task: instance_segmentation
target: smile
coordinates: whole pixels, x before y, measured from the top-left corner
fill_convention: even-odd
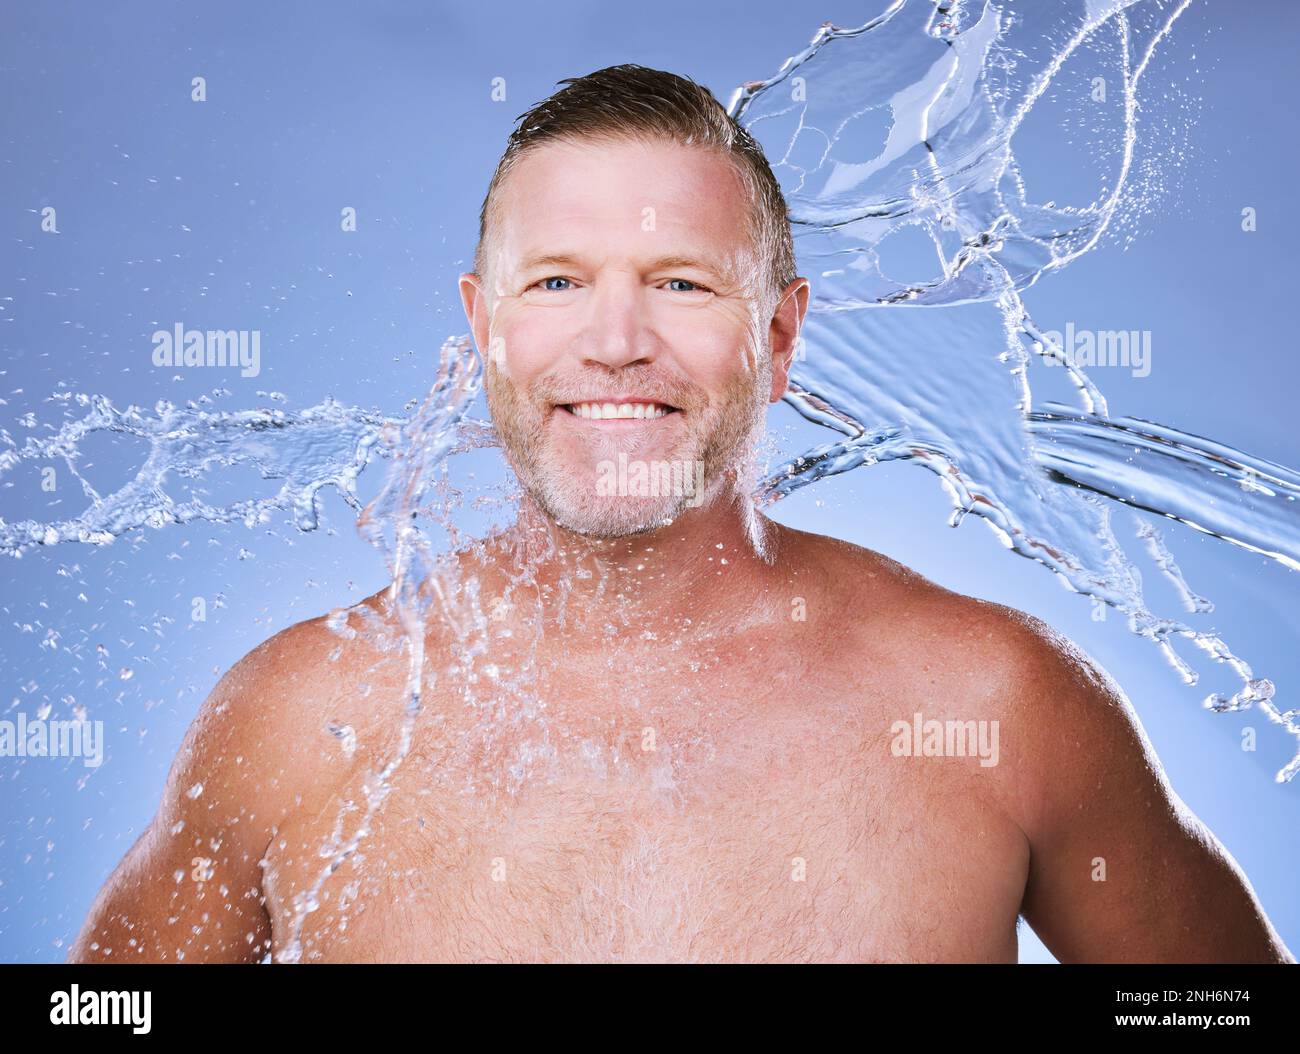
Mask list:
[[[645,420],[657,419],[672,413],[681,412],[677,408],[657,402],[619,401],[617,402],[583,402],[571,404],[564,404],[560,407],[574,416],[590,420],[618,420],[622,419]]]

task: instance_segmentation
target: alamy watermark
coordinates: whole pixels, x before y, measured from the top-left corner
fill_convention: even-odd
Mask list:
[[[16,720],[0,719],[0,757],[82,757],[85,767],[96,768],[102,763],[104,741],[102,720],[49,720],[42,718],[30,720],[24,712],[18,712]]]
[[[999,722],[995,720],[925,720],[920,712],[915,712],[911,721],[901,720],[894,721],[889,728],[893,738],[890,749],[893,756],[922,757],[979,757],[981,767],[996,767],[999,757]]]
[[[597,464],[596,492],[600,496],[639,496],[644,497],[683,496],[689,499],[686,503],[689,507],[697,507],[702,503],[704,495],[704,461],[683,461],[679,460],[649,461],[629,459],[626,453],[620,452],[616,461],[604,460]]]
[[[1151,330],[1101,330],[1077,329],[1072,322],[1067,322],[1064,334],[1054,330],[1043,331],[1042,336],[1049,352],[1043,357],[1047,365],[1062,365],[1062,360],[1075,368],[1102,367],[1128,367],[1133,377],[1147,377],[1151,370]]]
[[[154,346],[152,361],[156,367],[239,367],[242,377],[256,377],[260,372],[260,330],[185,330],[183,323],[177,322],[171,330],[156,330],[151,339]]]
[[[54,1025],[85,1024],[124,1025],[131,1026],[133,1034],[148,1034],[151,1029],[151,991],[117,991],[81,990],[79,984],[72,984],[69,990],[57,990],[52,993],[49,1020]]]

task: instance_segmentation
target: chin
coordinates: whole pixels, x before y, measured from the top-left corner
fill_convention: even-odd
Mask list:
[[[590,504],[575,507],[565,502],[538,502],[556,524],[572,532],[594,540],[610,540],[647,534],[662,528],[679,516],[682,510],[677,503],[654,506],[639,504],[628,504],[609,509],[602,515],[593,514]]]

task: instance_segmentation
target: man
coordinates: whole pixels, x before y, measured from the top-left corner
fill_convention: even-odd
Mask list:
[[[948,592],[878,554],[768,521],[748,501],[767,405],[782,398],[810,292],[796,270],[784,200],[760,149],[701,86],[667,73],[621,65],[577,79],[521,119],[484,200],[475,269],[459,280],[496,429],[524,492],[516,525],[456,554],[423,633],[419,712],[403,727],[413,646],[388,595],[279,633],[236,664],[205,703],[174,765],[158,815],[99,895],[71,958],[108,961],[1016,961],[1018,917],[1024,916],[1061,961],[1293,962],[1233,859],[1169,788],[1131,707],[1115,684],[1074,647],[1032,617]]]

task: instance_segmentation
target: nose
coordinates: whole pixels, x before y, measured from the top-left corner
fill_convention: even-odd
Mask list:
[[[615,368],[653,360],[653,336],[647,324],[643,285],[636,273],[612,269],[598,281],[589,300],[590,312],[582,345],[584,362]]]

